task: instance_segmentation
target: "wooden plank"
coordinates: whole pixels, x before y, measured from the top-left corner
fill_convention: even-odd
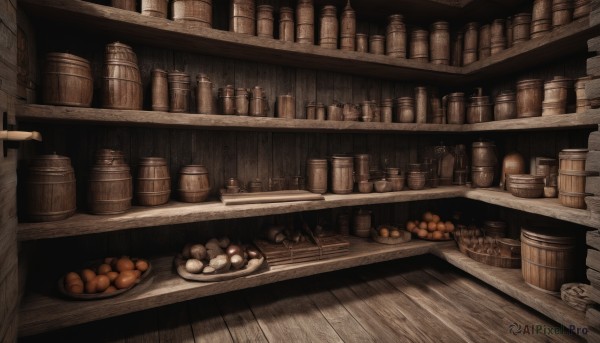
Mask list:
[[[588,40],[588,51],[591,52],[600,52],[600,36],[598,37],[592,38]]]
[[[586,82],[585,88],[587,99],[594,99],[600,97],[600,79],[596,79]]]
[[[590,282],[591,286],[596,288],[599,289],[600,289],[600,272],[593,269],[588,268],[586,274],[587,278]]]
[[[593,249],[588,249],[587,251],[586,264],[588,267],[593,269],[597,271],[600,271],[600,251]]]
[[[586,338],[588,343],[600,342],[600,330],[597,330],[593,328],[591,328],[588,333]]]
[[[600,131],[595,131],[591,133],[590,134],[588,138],[588,144],[587,146],[590,151],[600,151]]]
[[[222,316],[217,305],[215,298],[205,298],[194,301],[188,302],[187,305],[195,341],[198,343],[224,342],[233,342],[228,326]],[[252,339],[248,336],[253,342],[257,340]]]
[[[600,76],[600,58],[599,56],[595,56],[587,59],[586,66],[586,74],[592,76]]]
[[[596,308],[591,307],[586,310],[585,318],[588,325],[593,328],[600,329],[600,311]]]
[[[588,290],[587,295],[589,299],[599,305],[600,305],[600,289],[598,289],[594,287],[589,287]]]
[[[225,322],[230,335],[234,342],[268,342],[264,334],[255,317],[241,293],[236,292],[218,297],[216,303]]]
[[[591,247],[597,249],[595,250],[600,250],[600,231],[598,230],[592,230],[587,232],[586,233],[586,244]]]
[[[159,312],[159,326],[160,342],[169,342],[194,343],[194,337],[186,309],[185,310],[186,304],[175,304],[162,308]]]
[[[589,193],[596,195],[600,195],[600,176],[587,176],[586,179],[586,192]]]
[[[587,153],[585,169],[587,171],[591,171],[600,172],[600,151],[590,151]]]

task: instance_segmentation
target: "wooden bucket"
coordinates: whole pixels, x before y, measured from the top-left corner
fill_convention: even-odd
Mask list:
[[[493,120],[492,105],[489,101],[489,97],[481,95],[481,88],[478,96],[471,96],[471,102],[467,108],[467,123],[475,123],[488,122]]]
[[[409,50],[409,58],[415,60],[423,62],[429,62],[429,32],[426,30],[416,28],[411,33],[410,45]]]
[[[427,171],[409,171],[407,174],[407,185],[409,189],[414,190],[419,190],[424,189],[426,184],[428,173]]]
[[[197,28],[212,28],[212,0],[173,0],[172,5],[172,19],[176,22],[180,22],[184,23],[189,27],[194,29]]]
[[[245,34],[252,35],[256,35],[256,26],[255,22],[256,18],[255,9],[255,4],[254,0],[231,0],[230,11],[230,22],[229,31]]]
[[[539,290],[550,293],[558,293],[562,284],[573,281],[575,277],[576,255],[576,238],[561,231],[549,229],[522,228],[521,233],[521,248],[522,270],[524,281],[531,286]]]
[[[152,104],[152,110],[157,111],[169,111],[169,102],[168,87],[167,72],[161,69],[153,69],[152,72],[151,90]]]
[[[167,18],[168,8],[168,0],[141,0],[141,14],[148,16],[162,18]]]
[[[463,65],[467,65],[477,61],[477,53],[479,29],[479,26],[477,22],[471,22],[466,25],[465,29],[464,38],[463,61]]]
[[[498,162],[496,154],[496,148],[495,144],[491,142],[480,141],[472,143],[472,166],[479,167],[492,167],[497,166]]]
[[[550,31],[552,28],[552,0],[534,0],[533,4],[530,34],[531,40],[540,36],[544,33]]]
[[[510,174],[506,176],[507,178],[507,188],[511,193],[512,195],[523,198],[539,198],[543,196],[544,190],[544,176],[539,176],[527,174]]]
[[[592,80],[592,76],[585,76],[577,79],[574,85],[576,97],[576,113],[582,113],[590,109],[591,109],[591,105],[586,93],[585,88],[586,83]]]
[[[517,82],[517,93],[516,97],[517,111],[517,118],[534,117],[541,116],[542,112],[543,82],[541,79],[530,79]]]
[[[512,45],[515,45],[521,43],[530,39],[531,23],[531,13],[520,13],[513,16],[513,36]]]
[[[368,52],[368,34],[358,33],[356,35],[356,51],[365,53]]]
[[[403,20],[403,16],[399,14],[393,14],[388,17],[388,25],[386,31],[386,54],[389,56],[401,58],[406,58],[406,29]]]
[[[383,55],[385,52],[385,37],[381,35],[373,35],[369,36],[369,52],[375,54]]]
[[[565,171],[585,171],[585,165],[587,157],[588,149],[563,149],[559,154],[559,169]]]
[[[347,194],[352,193],[353,189],[354,180],[353,173],[354,168],[352,156],[333,156],[331,160],[331,173],[332,193],[337,194]]]
[[[340,22],[340,49],[346,51],[355,51],[356,23],[356,12],[351,8],[349,0],[346,6],[342,12]]]
[[[68,157],[56,155],[43,155],[33,158],[28,169],[28,174],[25,183],[26,193],[26,212],[29,220],[37,222],[42,222],[62,220],[71,216],[75,213],[76,207],[76,182],[73,169]]]
[[[561,102],[566,103],[567,99],[568,91],[571,85],[572,81],[571,79],[556,76],[551,80],[544,83],[544,101],[549,102]]]
[[[210,80],[206,74],[201,73],[196,76],[197,89],[196,87],[196,95],[197,113],[202,114],[213,114],[214,112],[213,105],[214,101],[213,94],[213,84]]]
[[[148,157],[140,159],[136,182],[136,192],[138,203],[143,206],[155,206],[164,204],[168,202],[171,191],[171,181],[166,161],[164,158],[156,157]]]
[[[555,28],[569,24],[572,20],[573,14],[573,0],[553,0],[552,5],[552,24],[553,28]]]
[[[574,0],[573,20],[577,20],[578,19],[589,15],[590,11],[591,11],[590,0]]]
[[[480,27],[479,36],[479,43],[478,47],[479,51],[479,60],[491,56],[491,26],[487,24]]]
[[[96,161],[90,172],[88,186],[88,205],[92,213],[97,214],[114,214],[126,212],[131,206],[132,192],[132,179],[129,166],[123,162],[123,154],[119,151],[114,151],[103,149],[96,154]]]
[[[320,25],[319,46],[330,49],[337,49],[338,29],[339,31],[338,22],[336,8],[335,6],[328,5],[323,7],[320,13]]]
[[[176,71],[168,73],[169,92],[170,98],[170,102],[169,111],[175,113],[185,113],[189,112],[190,79],[190,76],[185,73]]]
[[[136,0],[111,0],[111,6],[117,8],[130,11],[136,11]]]
[[[296,117],[295,109],[296,109],[295,97],[291,95],[281,95],[277,97],[277,115],[279,118],[290,119],[295,119]]]
[[[279,24],[279,40],[284,41],[290,42],[294,42],[295,33],[293,9],[289,7],[281,7],[279,11],[280,15]]]
[[[184,202],[193,203],[202,202],[206,200],[210,192],[210,185],[208,171],[203,165],[186,165],[181,168],[179,173],[178,188],[179,199]]]
[[[257,19],[256,26],[257,36],[267,38],[274,38],[274,25],[273,6],[269,5],[258,5],[257,8]]]
[[[327,159],[308,159],[306,164],[307,172],[306,170],[307,180],[307,190],[314,193],[323,194],[327,192],[328,168]]]
[[[80,57],[66,53],[48,53],[46,56],[42,87],[43,91],[43,103],[50,105],[72,106],[83,107],[90,107],[93,95],[93,80],[89,61]]]
[[[401,97],[396,100],[396,122],[403,123],[414,123],[415,119],[414,106],[414,99],[411,97]]]
[[[444,21],[437,21],[439,22],[434,22],[431,26],[430,44],[431,54],[431,62],[435,64],[449,65],[450,61],[450,39],[449,26],[448,22]]]
[[[447,95],[442,98],[443,105],[446,109],[447,116],[447,120],[448,124],[464,124],[465,120],[465,106],[464,93],[460,92],[455,93],[451,93]]]
[[[513,119],[517,117],[516,110],[515,93],[511,92],[503,92],[496,97],[496,101],[494,107],[494,120],[498,121],[499,120]]]
[[[299,0],[297,4],[296,13],[296,42],[302,44],[314,44],[314,9],[313,0]]]
[[[495,176],[495,167],[479,167],[473,166],[471,169],[471,175],[472,183],[473,187],[486,188],[492,186]]]

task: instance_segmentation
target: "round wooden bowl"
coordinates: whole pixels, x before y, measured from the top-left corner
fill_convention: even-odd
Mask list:
[[[374,241],[378,243],[392,245],[399,244],[407,242],[411,240],[411,233],[405,230],[400,230],[396,227],[388,225],[379,225],[376,231],[374,228],[370,230],[371,237]],[[384,227],[384,226],[391,229],[395,229],[399,230],[401,235],[398,238],[384,237],[379,236],[378,233],[380,228]]]
[[[208,282],[212,282],[229,280],[249,275],[255,272],[263,265],[265,260],[264,256],[259,259],[258,258],[258,262],[249,267],[248,264],[242,268],[238,270],[221,273],[211,274],[197,274],[189,273],[185,268],[185,260],[178,255],[175,257],[174,262],[177,272],[181,277],[187,280],[193,281]]]

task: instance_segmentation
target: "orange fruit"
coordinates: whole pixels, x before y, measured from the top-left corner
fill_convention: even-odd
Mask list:
[[[423,214],[423,220],[428,222],[432,220],[433,216],[434,215],[430,212],[428,211]]]
[[[449,232],[453,232],[455,228],[454,224],[452,222],[448,221],[446,222],[445,223],[446,227],[446,231]]]
[[[442,222],[438,222],[437,225],[437,231],[444,232],[446,229],[446,227],[444,223]]]
[[[421,230],[418,230],[417,234],[419,238],[423,238],[427,237],[428,233],[427,230],[423,229],[419,229]]]
[[[432,238],[436,240],[440,240],[443,239],[444,235],[445,234],[439,231],[436,231],[432,233]]]
[[[434,222],[429,222],[427,228],[430,231],[435,231],[437,227],[437,224]]]
[[[416,226],[416,224],[412,221],[408,221],[406,225],[406,227],[408,231],[412,232],[412,231]]]
[[[425,230],[429,227],[428,226],[427,222],[420,222],[419,227],[419,229]]]
[[[439,215],[433,214],[432,217],[432,221],[436,223],[440,222],[440,220],[441,220]]]

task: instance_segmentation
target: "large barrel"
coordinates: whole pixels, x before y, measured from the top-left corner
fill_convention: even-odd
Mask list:
[[[104,149],[97,153],[95,163],[92,167],[89,175],[88,190],[88,205],[91,212],[95,214],[114,214],[126,212],[131,206],[132,192],[132,179],[129,166],[124,161],[122,152]]]
[[[89,61],[80,57],[66,53],[48,53],[46,56],[42,87],[43,91],[43,103],[50,105],[88,107],[91,105],[93,94],[93,80]]]
[[[168,74],[169,95],[170,101],[169,111],[175,113],[185,113],[189,112],[190,86],[190,77],[187,73],[175,71]]]
[[[432,24],[431,29],[430,41],[431,57],[431,62],[435,64],[449,65],[450,61],[450,39],[449,26],[448,22],[444,21],[439,21]]]
[[[555,28],[569,24],[572,20],[573,14],[573,0],[553,0],[552,5],[552,24],[553,28]]]
[[[496,97],[496,101],[494,107],[494,120],[498,121],[499,120],[513,119],[516,118],[516,109],[515,94],[512,92],[502,92]]]
[[[333,156],[331,160],[331,189],[334,194],[347,194],[352,193],[354,181],[353,175],[354,167],[353,156]]]
[[[56,155],[43,155],[35,157],[32,161],[28,169],[28,175],[25,182],[26,193],[26,212],[29,220],[40,222],[61,220],[69,217],[75,213],[76,207],[76,183],[73,169],[68,157]]]
[[[517,111],[517,117],[520,118],[541,116],[542,112],[543,82],[541,79],[528,79],[517,82],[517,93],[516,97]]]
[[[255,0],[231,0],[230,11],[230,18],[229,31],[251,35],[256,35],[256,28],[255,21],[256,17],[255,8]]]
[[[526,283],[535,288],[550,293],[558,293],[562,284],[573,281],[575,277],[576,257],[576,238],[562,231],[554,229],[522,228],[521,233],[521,251],[522,271],[523,277]]]
[[[171,191],[169,170],[165,159],[160,157],[145,157],[140,160],[138,170],[136,182],[136,195],[139,204],[143,206],[154,206],[164,204],[168,202]]]
[[[307,190],[314,193],[324,194],[327,190],[328,169],[327,160],[325,159],[308,159],[306,168],[307,168],[306,174],[307,176]]]
[[[107,44],[105,52],[104,71],[102,98],[102,107],[112,109],[142,110],[142,96],[143,92],[141,78],[136,55],[130,47],[117,41],[116,43]]]
[[[494,143],[490,142],[483,141],[479,141],[472,144],[472,166],[477,167],[493,167],[497,166],[498,162],[496,151],[496,147]]]
[[[201,165],[187,165],[182,167],[179,173],[178,192],[180,201],[194,203],[205,201],[209,195],[210,189],[209,175],[207,169]]]
[[[257,8],[257,15],[256,28],[257,36],[267,38],[274,38],[274,25],[273,6],[269,5],[259,5]]]
[[[460,92],[454,92],[456,93],[451,93],[443,97],[442,100],[446,109],[447,117],[447,124],[464,124],[465,120],[465,111],[466,107],[465,104],[464,93]]]
[[[429,31],[417,28],[416,28],[412,30],[411,35],[409,50],[409,58],[415,60],[423,62],[429,62]],[[433,42],[433,36],[432,38]]]
[[[558,180],[559,200],[563,206],[584,209],[586,206],[584,198],[590,194],[585,193],[586,179],[590,172],[585,171],[585,166],[588,150],[586,149],[563,149],[559,154],[559,171]]]
[[[338,26],[338,21],[336,13],[336,6],[327,5],[322,8],[320,15],[320,23],[319,46],[330,49],[337,49],[337,43],[339,27]]]
[[[297,4],[296,15],[296,42],[302,44],[314,44],[314,9],[313,0],[299,0]]]
[[[173,0],[172,5],[172,19],[177,22],[182,22],[191,28],[212,28],[212,0]]]
[[[406,58],[406,30],[405,25],[403,21],[403,16],[399,14],[393,14],[388,17],[388,25],[386,31],[386,54],[393,57]]]

